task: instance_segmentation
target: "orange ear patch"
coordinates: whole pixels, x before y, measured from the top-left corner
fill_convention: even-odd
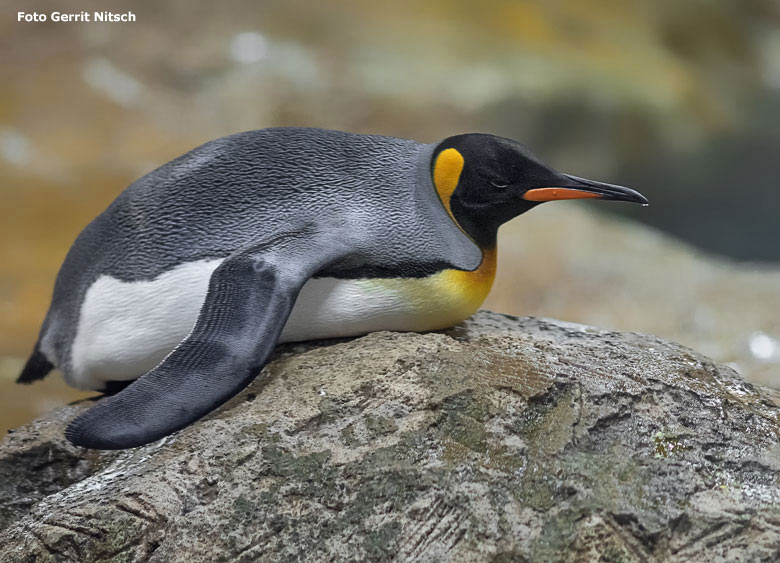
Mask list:
[[[557,188],[550,187],[546,188],[540,188],[528,190],[523,196],[523,199],[530,201],[540,202],[556,200],[584,199],[595,198],[602,198],[601,194],[569,188]]]
[[[458,183],[464,164],[464,159],[460,152],[453,148],[447,148],[438,155],[434,165],[433,174],[434,185],[440,198],[448,213],[452,216],[450,205],[450,199]]]

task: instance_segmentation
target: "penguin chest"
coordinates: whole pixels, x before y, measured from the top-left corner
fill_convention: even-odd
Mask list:
[[[282,342],[357,335],[379,330],[402,331],[423,331],[440,329],[454,325],[476,312],[491,288],[495,272],[495,251],[484,256],[482,265],[476,271],[444,270],[424,278],[389,278],[348,280],[327,278],[312,279],[303,287],[281,336]]]
[[[210,276],[222,260],[203,260],[180,265],[152,280],[127,282],[103,275],[88,289],[80,311],[79,322],[71,350],[70,364],[65,371],[67,381],[73,386],[86,389],[101,389],[105,381],[134,379],[153,368],[188,335],[195,323],[207,293]],[[486,254],[481,267],[476,271],[445,270],[424,278],[340,279],[315,277],[304,284],[280,338],[280,342],[360,335],[377,330],[424,331],[452,326],[475,312],[489,292],[495,270],[495,255]]]

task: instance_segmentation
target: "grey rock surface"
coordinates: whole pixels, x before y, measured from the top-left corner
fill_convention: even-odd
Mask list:
[[[211,416],[158,443],[124,452],[92,452],[71,447],[62,436],[64,425],[87,405],[64,408],[8,435],[0,445],[0,561],[412,561],[776,561],[780,556],[780,413],[775,392],[745,383],[735,372],[681,346],[646,335],[610,332],[563,322],[480,313],[464,324],[439,334],[374,333],[355,340],[285,346],[251,387]]]

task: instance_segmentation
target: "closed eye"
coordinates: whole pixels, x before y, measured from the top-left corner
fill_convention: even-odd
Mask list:
[[[496,180],[490,180],[490,184],[497,188],[504,188],[508,187],[508,183]]]

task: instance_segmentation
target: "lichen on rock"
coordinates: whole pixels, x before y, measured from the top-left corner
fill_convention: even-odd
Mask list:
[[[780,413],[773,392],[744,383],[734,372],[686,348],[646,335],[610,332],[563,322],[480,313],[458,327],[438,333],[374,333],[358,339],[285,345],[253,385],[209,417],[160,442],[123,452],[95,452],[72,447],[62,437],[63,426],[86,405],[64,408],[10,434],[0,445],[0,561],[410,561],[733,561],[773,561],[780,557]]]

